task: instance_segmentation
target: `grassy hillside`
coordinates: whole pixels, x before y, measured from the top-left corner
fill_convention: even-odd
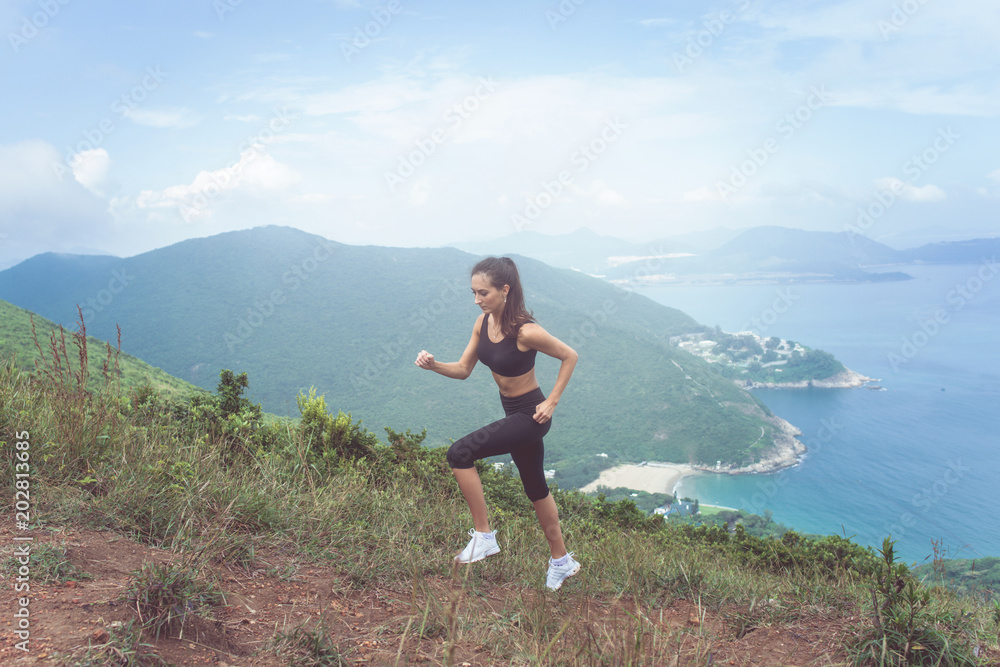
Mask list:
[[[915,568],[914,574],[929,583],[941,584],[965,593],[989,596],[1000,596],[1000,557],[985,557],[976,559],[944,559]]]
[[[32,334],[32,313],[0,299],[0,360],[12,360],[18,368],[26,370],[34,369],[36,360],[43,361],[42,366],[48,366],[51,359],[51,335],[55,333],[56,341],[61,350],[64,345],[71,355],[78,355],[78,349],[74,343],[76,327],[60,332],[58,325],[38,315],[34,315],[34,329],[38,344]],[[191,384],[178,379],[128,354],[116,354],[121,386],[126,389],[147,386],[165,396],[178,399],[187,399],[203,391]],[[117,352],[117,340],[101,341],[93,337],[87,337],[89,377],[89,387],[95,390],[103,381],[103,366],[107,361],[112,368],[116,360],[108,358],[108,344]]]
[[[249,373],[251,397],[271,413],[295,414],[294,396],[312,386],[343,411],[362,416],[369,427],[427,428],[429,444],[442,445],[502,415],[495,386],[487,370],[480,366],[470,379],[459,383],[416,368],[412,362],[420,349],[427,349],[443,360],[456,359],[467,344],[478,311],[468,289],[468,271],[477,258],[454,249],[412,249],[346,246],[289,228],[267,227],[187,241],[128,259],[38,256],[0,274],[0,296],[61,322],[73,319],[77,302],[83,305],[89,331],[103,338],[113,336],[115,322],[123,325],[122,348],[204,389],[214,388],[222,367]],[[547,440],[548,460],[570,486],[591,480],[601,465],[648,459],[712,463],[718,460],[740,464],[759,459],[770,444],[773,431],[768,409],[709,365],[669,347],[668,337],[699,327],[689,316],[594,278],[521,257],[519,262],[530,305],[541,325],[580,351],[580,361]],[[539,380],[546,392],[554,382],[557,363],[545,357],[538,365]],[[594,457],[600,451],[613,455],[606,460]]]
[[[31,500],[20,535],[37,536],[30,559],[31,589],[22,594],[46,633],[61,619],[67,632],[45,634],[48,660],[69,665],[154,664],[158,655],[169,655],[175,664],[368,664],[697,665],[715,664],[796,665],[997,665],[1000,619],[984,600],[920,585],[885,545],[882,556],[835,535],[813,541],[789,532],[780,539],[755,537],[738,528],[666,523],[637,510],[631,502],[594,501],[578,492],[555,490],[564,536],[584,569],[554,594],[543,589],[547,556],[541,531],[516,477],[482,466],[481,473],[502,551],[480,563],[460,568],[452,564],[471,519],[440,449],[425,449],[418,434],[388,432],[382,441],[313,398],[303,397],[303,422],[263,424],[246,398],[230,392],[182,405],[152,394],[140,406],[123,400],[110,386],[68,402],[62,388],[31,379],[8,363],[0,365],[0,437],[2,474],[10,481],[17,471]],[[8,577],[20,567],[11,543],[0,548],[0,567]],[[107,578],[107,563],[126,563],[127,580]],[[101,531],[102,558],[83,540],[88,531]],[[45,587],[45,581],[77,580],[70,600],[61,596],[65,586]],[[143,562],[147,546],[167,551]],[[87,637],[81,640],[81,600]]]

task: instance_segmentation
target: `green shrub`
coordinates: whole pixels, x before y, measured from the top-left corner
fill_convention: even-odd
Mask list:
[[[193,398],[190,404],[190,418],[197,427],[206,431],[212,444],[221,449],[225,460],[229,463],[252,454],[259,447],[258,433],[263,425],[260,404],[253,404],[241,394],[250,384],[245,372],[238,375],[227,369],[220,371],[220,380],[216,395],[200,395]]]
[[[311,467],[325,475],[335,469],[338,458],[356,459],[370,457],[374,454],[378,441],[376,437],[361,426],[361,421],[353,422],[351,415],[341,411],[334,417],[327,410],[324,395],[316,396],[316,391],[314,387],[309,390],[308,395],[298,394],[297,403],[302,417],[299,430],[306,449],[306,460]]]
[[[158,640],[161,635],[169,636],[181,631],[189,614],[196,614],[206,607],[223,601],[223,595],[213,585],[198,580],[196,569],[191,563],[181,562],[160,563],[145,562],[139,570],[133,572],[124,596],[128,604],[137,611],[142,626],[153,633]]]
[[[386,431],[389,447],[378,445],[372,448],[371,480],[378,486],[386,486],[395,483],[403,483],[432,497],[445,498],[454,498],[460,495],[458,488],[446,459],[447,447],[428,448],[421,445],[426,437],[426,429],[415,435],[408,429],[403,433],[399,433],[386,426]]]
[[[894,550],[894,541],[886,537],[872,572],[870,588],[871,600],[871,626],[856,631],[858,636],[849,648],[855,665],[875,665],[879,667],[892,667],[912,665],[974,666],[978,664],[967,639],[955,625],[955,619],[946,614],[935,614],[931,608],[931,592],[914,579],[905,563],[897,562]]]

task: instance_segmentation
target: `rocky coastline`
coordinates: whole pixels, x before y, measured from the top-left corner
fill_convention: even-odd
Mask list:
[[[597,479],[579,489],[584,492],[596,491],[603,486],[610,488],[622,487],[654,493],[677,493],[681,480],[687,476],[706,473],[735,475],[772,473],[797,465],[808,448],[796,438],[802,433],[797,427],[776,415],[765,419],[774,426],[774,446],[759,462],[746,466],[718,466],[655,462],[644,462],[636,464],[622,464],[603,471]]]
[[[613,487],[622,486],[653,492],[651,485],[655,485],[655,492],[662,492],[665,486],[672,487],[674,493],[682,478],[692,474],[706,473],[736,475],[773,473],[799,465],[808,448],[797,438],[803,434],[796,426],[776,415],[772,415],[764,419],[773,426],[773,445],[759,461],[746,466],[693,464],[658,464],[667,471],[649,467],[645,464],[626,464],[602,473],[602,477],[588,485],[584,490],[594,490],[600,485]],[[764,383],[740,380],[736,381],[737,385],[746,389],[765,388],[855,388],[868,386],[877,380],[848,369],[822,380],[782,383]],[[638,476],[634,479],[605,477],[609,475],[621,476],[626,474]],[[650,477],[650,482],[642,478],[644,470]]]
[[[745,466],[726,465],[714,466],[694,465],[694,469],[699,472],[734,475],[743,474],[760,474],[776,472],[799,464],[803,455],[807,452],[806,446],[796,438],[802,434],[800,429],[780,417],[774,415],[766,419],[775,427],[773,448],[758,462]]]
[[[745,389],[757,389],[761,388],[776,389],[793,389],[814,387],[819,388],[858,388],[876,380],[846,368],[844,371],[828,378],[817,380],[805,380],[794,382],[777,383],[773,382],[758,382],[750,380],[735,380],[737,385]]]

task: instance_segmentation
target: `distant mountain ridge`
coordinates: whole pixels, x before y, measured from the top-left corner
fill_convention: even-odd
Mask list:
[[[455,249],[418,249],[344,245],[290,228],[270,226],[187,241],[129,258],[40,255],[0,273],[0,297],[69,325],[79,304],[91,310],[87,330],[105,338],[121,323],[125,350],[203,388],[214,389],[220,368],[249,372],[251,398],[276,414],[296,414],[295,396],[314,385],[330,405],[364,419],[368,428],[428,429],[428,443],[444,444],[501,415],[494,382],[483,368],[461,383],[416,368],[412,361],[422,347],[442,359],[456,359],[467,344],[478,311],[468,290],[468,271],[477,258]],[[557,269],[528,258],[517,259],[537,321],[581,352],[581,361],[555,418],[558,426],[547,440],[555,467],[574,470],[587,481],[614,459],[747,464],[765,457],[775,440],[786,440],[786,430],[756,398],[736,386],[703,361],[671,348],[668,337],[700,328],[688,315],[579,272]],[[538,363],[539,380],[547,392],[555,378],[557,361],[544,357]],[[594,460],[600,451],[614,454],[611,460]]]
[[[494,248],[493,252],[516,252],[559,266],[573,268],[619,282],[635,282],[634,277],[641,274],[643,281],[716,282],[863,282],[910,279],[909,275],[901,271],[879,272],[873,269],[883,266],[928,263],[977,263],[994,256],[1000,248],[1000,239],[977,239],[961,242],[934,243],[911,249],[898,250],[859,234],[848,232],[820,232],[772,226],[762,226],[743,230],[717,230],[694,236],[667,237],[646,243],[633,243],[583,230],[563,235],[549,236],[536,232],[521,232],[487,243],[461,245],[465,248]]]
[[[632,257],[646,257],[663,254],[697,254],[705,252],[739,235],[739,231],[720,228],[712,231],[695,233],[638,243],[598,234],[587,228],[581,228],[568,234],[551,236],[531,230],[522,231],[491,241],[452,244],[457,248],[476,254],[517,254],[534,258],[554,266],[579,270],[591,274],[603,274],[608,268],[621,263],[621,258]]]
[[[787,280],[795,278],[806,280],[862,281],[909,278],[904,274],[878,275],[866,271],[864,267],[895,263],[899,258],[898,252],[884,245],[861,236],[852,236],[846,233],[814,232],[778,227],[757,227],[748,230],[716,249],[701,255],[663,260],[659,273],[670,275],[725,275],[727,279],[736,280],[741,278]],[[610,275],[620,275],[630,269],[630,265],[621,265]]]
[[[942,242],[928,244],[901,252],[908,262],[955,264],[980,263],[985,260],[994,258],[1000,251],[1000,238],[982,238],[956,242]]]

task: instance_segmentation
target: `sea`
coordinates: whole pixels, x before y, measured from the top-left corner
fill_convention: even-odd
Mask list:
[[[680,309],[702,323],[730,332],[749,330],[766,337],[775,336],[827,351],[849,368],[877,380],[875,388],[833,389],[768,389],[752,391],[774,413],[799,428],[808,451],[799,465],[775,473],[755,475],[701,474],[684,478],[676,491],[705,503],[771,514],[775,520],[802,533],[845,535],[864,545],[880,548],[885,537],[893,538],[897,554],[909,564],[923,564],[935,557],[972,558],[1000,555],[1000,278],[997,266],[985,258],[980,264],[880,267],[879,271],[903,271],[913,280],[873,283],[824,283],[708,285],[668,284],[639,286],[636,291],[660,303]]]

